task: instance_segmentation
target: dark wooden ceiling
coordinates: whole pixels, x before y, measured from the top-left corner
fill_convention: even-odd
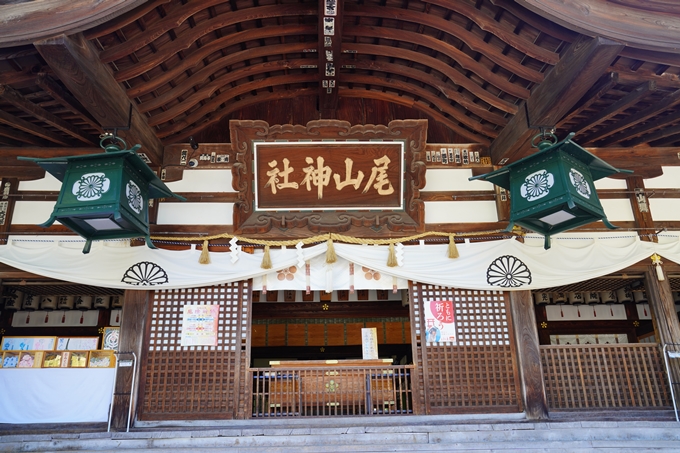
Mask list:
[[[111,0],[108,10],[83,10],[85,2],[54,1],[62,9],[42,10],[38,2],[14,2],[0,7],[1,16],[18,18],[0,24],[0,163],[26,152],[43,155],[92,151],[103,128],[126,125],[132,104],[131,130],[121,133],[131,144],[141,143],[155,166],[162,162],[163,147],[196,137],[205,142],[228,141],[228,119],[262,119],[271,123],[305,123],[310,120],[332,118],[358,123],[386,123],[392,119],[423,118],[430,119],[429,142],[482,143],[495,164],[516,159],[532,152],[528,145],[538,126],[555,127],[560,138],[573,131],[577,141],[625,168],[625,161],[647,157],[646,169],[636,168],[644,177],[659,174],[660,165],[677,165],[680,140],[680,36],[675,36],[676,45],[656,38],[659,28],[631,27],[629,39],[614,39],[620,11],[637,17],[642,25],[650,17],[663,17],[669,28],[680,19],[680,11],[663,0],[644,2],[590,0],[594,11],[611,12],[611,24],[568,23],[560,14],[568,14],[573,2],[544,1],[554,6],[549,18],[532,0],[350,0],[338,3],[330,0],[234,0]],[[36,176],[26,169],[2,176],[27,178]],[[335,19],[325,34],[323,18]],[[336,9],[334,17],[325,12],[327,7]]]

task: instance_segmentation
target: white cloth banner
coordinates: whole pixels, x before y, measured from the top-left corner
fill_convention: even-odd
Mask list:
[[[0,385],[3,390],[3,396],[0,400],[0,423],[22,424],[43,423],[64,423],[107,422],[113,387],[115,368],[62,368],[44,369],[0,369]]]
[[[406,288],[408,280],[443,286],[479,290],[531,290],[566,285],[613,273],[648,258],[655,253],[680,265],[680,233],[660,234],[658,243],[640,241],[635,233],[613,233],[598,235],[591,233],[567,233],[552,237],[552,249],[543,250],[543,236],[527,235],[524,244],[514,239],[458,244],[459,258],[450,260],[447,256],[448,244],[403,246],[402,266],[387,267],[388,247],[333,243],[338,261],[332,264],[325,263],[326,242],[303,249],[289,248],[269,250],[273,269],[261,269],[263,253],[240,253],[235,261],[230,253],[210,252],[211,264],[198,264],[200,252],[194,249],[185,251],[153,250],[146,247],[121,247],[121,242],[95,242],[89,254],[81,254],[83,242],[70,237],[52,238],[10,237],[7,245],[0,247],[0,262],[31,273],[66,281],[103,287],[125,289],[170,289],[213,285],[254,278],[254,289],[262,289],[265,274],[267,289],[304,290],[307,284],[304,262],[310,262],[309,286],[313,290],[346,289],[378,289]],[[355,270],[351,275],[350,262]]]

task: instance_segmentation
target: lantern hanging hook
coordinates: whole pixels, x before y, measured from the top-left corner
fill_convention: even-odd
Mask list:
[[[132,103],[129,104],[127,125],[124,125],[108,127],[104,126],[103,129],[107,131],[100,135],[100,146],[107,152],[113,152],[127,150],[127,144],[124,139],[123,139],[117,135],[118,130],[130,130],[132,113]],[[108,140],[108,144],[104,143]]]
[[[114,152],[128,149],[127,148],[127,144],[124,139],[116,135],[116,130],[114,129],[113,133],[109,132],[106,132],[100,135],[100,147],[104,149],[105,152]]]
[[[558,143],[558,139],[554,132],[556,130],[553,128],[548,128],[541,126],[539,134],[535,135],[532,139],[531,146],[540,150],[546,149]],[[536,139],[540,139],[538,143]]]

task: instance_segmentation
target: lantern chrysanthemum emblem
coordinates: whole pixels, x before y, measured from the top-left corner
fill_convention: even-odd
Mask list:
[[[72,190],[73,195],[75,195],[78,201],[91,201],[99,199],[105,193],[109,190],[110,184],[110,180],[106,177],[105,173],[89,173],[81,176],[79,180],[74,183]]]
[[[139,186],[131,180],[126,184],[126,196],[130,207],[134,212],[138,214],[141,212],[143,205],[143,200]]]
[[[530,202],[542,198],[548,194],[550,189],[554,184],[554,177],[552,173],[549,173],[545,170],[540,170],[527,176],[520,189],[521,196]]]
[[[121,281],[128,284],[138,286],[153,286],[168,283],[168,277],[166,272],[155,263],[144,261],[132,265],[125,273]]]
[[[531,273],[527,266],[520,260],[514,256],[506,255],[498,258],[491,263],[487,270],[487,281],[491,286],[510,287],[519,287],[525,285],[531,284],[532,280]]]
[[[589,199],[591,194],[591,190],[587,180],[582,173],[573,168],[571,168],[569,173],[569,177],[572,184],[575,188],[578,193],[587,199]]]

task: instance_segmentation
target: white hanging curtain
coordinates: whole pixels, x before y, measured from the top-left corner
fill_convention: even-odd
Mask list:
[[[82,254],[83,241],[73,237],[10,237],[7,244],[0,247],[0,262],[31,273],[60,280],[96,286],[121,289],[178,288],[205,286],[254,278],[254,289],[262,289],[262,277],[266,275],[267,289],[305,289],[307,285],[304,262],[310,261],[309,285],[311,290],[349,289],[353,282],[354,289],[381,289],[406,288],[408,280],[437,285],[478,290],[530,290],[571,284],[616,272],[658,253],[662,258],[680,264],[680,234],[660,234],[658,243],[640,241],[635,233],[627,233],[595,235],[591,233],[568,233],[553,237],[551,250],[543,250],[543,236],[526,236],[524,244],[515,239],[457,244],[460,258],[450,259],[447,255],[448,245],[410,245],[404,247],[399,267],[387,267],[388,246],[371,246],[334,243],[337,261],[329,265],[325,259],[326,243],[300,249],[271,247],[270,253],[272,269],[261,269],[263,251],[252,254],[210,252],[211,264],[199,264],[200,251],[196,250],[175,251],[142,247],[121,246],[122,241],[94,243],[90,254]],[[350,263],[355,272],[350,276]]]

